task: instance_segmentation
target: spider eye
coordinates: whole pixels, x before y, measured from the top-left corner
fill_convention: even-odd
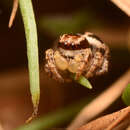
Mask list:
[[[89,48],[90,46],[87,40],[88,39],[85,39],[83,40],[78,43],[73,43],[75,42],[70,43],[66,42],[60,42],[58,43],[58,47],[69,50],[77,50]]]
[[[67,42],[58,42],[58,47],[65,49],[66,48]]]
[[[84,40],[80,42],[79,47],[79,49],[85,49],[90,47],[89,43],[87,39],[84,39]]]

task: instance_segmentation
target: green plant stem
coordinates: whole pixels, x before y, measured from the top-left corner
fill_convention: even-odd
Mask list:
[[[39,65],[38,61],[39,63],[38,52],[38,45],[37,34],[37,30],[35,20],[32,4],[31,0],[19,0],[19,4],[21,12],[24,25],[26,38],[27,44],[27,51],[28,63],[29,71],[30,85],[30,89],[32,97],[33,107],[34,107],[34,111],[33,115],[36,114],[37,114],[38,107],[39,103],[40,95],[40,91],[39,74]]]

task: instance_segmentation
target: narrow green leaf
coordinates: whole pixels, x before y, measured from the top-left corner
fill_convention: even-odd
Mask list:
[[[80,76],[80,78],[76,81],[83,86],[88,88],[91,89],[92,89],[92,85],[90,83],[84,76]]]
[[[28,64],[29,70],[30,86],[30,90],[31,92],[33,105],[34,109],[34,113],[32,114],[32,118],[28,119],[30,120],[31,119],[37,114],[39,102],[40,96],[40,91],[39,74],[39,67],[38,50],[38,45],[37,34],[37,30],[35,20],[32,4],[32,1],[30,0],[19,0],[19,3],[21,12],[24,25],[26,37],[27,45],[27,50]]]
[[[124,91],[122,95],[122,98],[124,102],[127,106],[130,106],[130,84],[128,84]]]
[[[72,79],[74,79],[75,81],[83,86],[89,88],[87,89],[92,89],[92,85],[91,84],[88,80],[89,79],[87,79],[83,76],[81,75],[77,81],[75,77],[75,74],[71,74]]]

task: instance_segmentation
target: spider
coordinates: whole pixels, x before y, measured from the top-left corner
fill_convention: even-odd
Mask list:
[[[92,77],[96,75],[100,75],[108,71],[108,65],[109,49],[107,45],[95,35],[89,32],[85,32],[84,34],[74,34],[76,35],[68,34],[64,34],[61,36],[60,36],[59,40],[55,49],[50,49],[46,50],[45,55],[46,53],[46,59],[45,70],[52,78],[57,80],[61,82],[68,81],[70,81],[71,80],[68,75],[68,74],[72,73],[75,74],[76,80],[82,75],[88,78]]]

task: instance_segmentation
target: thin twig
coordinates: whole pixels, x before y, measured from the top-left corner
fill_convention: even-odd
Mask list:
[[[130,16],[130,1],[128,0],[110,0],[116,5],[129,16]]]
[[[15,18],[17,12],[18,6],[18,0],[14,0],[13,3],[13,7],[10,18],[8,26],[10,29],[13,24],[13,22]]]
[[[100,95],[93,101],[82,110],[70,125],[67,129],[68,130],[74,130],[78,128],[86,122],[87,122],[91,119],[98,115],[98,114],[102,112],[108,107],[119,97],[129,81],[130,81],[130,70],[128,70],[123,76],[119,78],[116,82]]]

